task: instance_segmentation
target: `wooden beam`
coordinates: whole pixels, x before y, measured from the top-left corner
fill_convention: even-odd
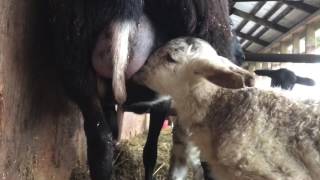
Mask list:
[[[284,32],[288,31],[288,28],[285,27],[271,22],[266,20],[262,18],[257,17],[253,15],[247,13],[238,9],[235,9],[234,7],[233,11],[233,15],[234,14],[243,18],[246,19],[253,21],[261,25],[263,25],[269,28],[274,29],[280,32],[281,32],[285,33]]]
[[[266,2],[259,2],[250,13],[250,14],[254,15],[264,6]],[[247,19],[243,19],[243,21],[238,25],[237,30],[237,31],[241,31],[241,30],[249,21]]]
[[[266,51],[271,49],[274,44],[280,42],[285,39],[292,35],[292,34],[296,32],[300,29],[305,26],[309,23],[311,22],[318,21],[320,20],[320,9],[314,13],[301,21],[293,27],[286,33],[277,38],[270,44],[266,47],[259,51],[262,51],[260,52]]]
[[[276,23],[278,22],[284,17],[292,11],[293,9],[292,7],[288,7],[282,11],[272,22]],[[260,37],[268,31],[268,27],[267,29],[266,27],[260,31],[256,36],[256,37]],[[248,48],[251,44],[250,42],[248,43],[242,47],[245,49]]]
[[[281,9],[282,3],[278,2],[279,3],[276,3],[272,9],[267,13],[263,16],[263,19],[267,19],[266,20],[272,16],[280,7]],[[253,34],[260,26],[261,25],[257,24],[253,27],[252,27],[247,34]],[[241,40],[240,43],[241,43],[245,42]]]
[[[299,2],[287,1],[283,1],[283,3],[287,4],[287,5],[292,7],[303,11],[311,14],[317,11],[318,9],[318,8],[311,5],[307,4],[303,2]]]
[[[320,55],[306,54],[268,54],[250,53],[246,53],[245,56],[245,61],[265,62],[283,62],[302,63],[320,63]]]
[[[260,2],[275,1],[296,1],[301,2],[301,0],[232,0],[235,2],[252,2],[252,1],[256,2]]]
[[[298,0],[232,0],[235,2],[252,2],[252,1],[256,2],[260,2],[275,1],[279,1],[284,3],[294,8],[299,9],[308,13],[312,13],[311,14],[317,11],[318,9],[318,8],[303,2],[304,1]]]
[[[253,37],[247,34],[245,34],[239,31],[237,31],[236,34],[240,37],[247,40],[254,42],[263,46],[267,46],[269,43],[265,41],[258,38]]]

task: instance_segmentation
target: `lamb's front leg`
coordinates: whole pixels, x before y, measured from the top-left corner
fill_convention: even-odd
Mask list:
[[[186,179],[188,171],[187,160],[187,135],[185,131],[176,123],[174,126],[173,131],[173,144],[171,152],[170,163],[168,179],[171,180],[181,180]]]
[[[188,137],[186,131],[182,129],[178,123],[176,122],[173,129],[173,144],[171,154],[169,173],[169,177],[168,178],[172,180],[182,180],[187,178],[188,170],[188,165],[189,161],[192,166],[193,174],[193,179],[196,180],[203,180],[204,178],[202,169],[199,157],[200,153],[198,149],[198,148],[193,145],[188,141]]]
[[[204,175],[204,171],[205,169],[203,169],[202,163],[200,160],[200,151],[194,144],[190,143],[188,143],[187,146],[187,155],[188,161],[191,165],[192,166],[193,178],[195,180],[214,180],[212,179],[206,179]],[[208,169],[206,169],[207,171],[205,172],[210,174],[210,170]]]

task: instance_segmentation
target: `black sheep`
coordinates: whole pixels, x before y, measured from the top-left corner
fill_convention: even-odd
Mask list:
[[[153,101],[158,95],[148,89],[126,81],[127,85],[124,84],[126,66],[137,57],[145,60],[149,53],[170,39],[180,36],[193,36],[202,38],[210,42],[215,48],[219,54],[228,58],[232,58],[231,45],[232,39],[228,17],[228,2],[224,0],[104,0],[79,0],[75,1],[51,0],[49,10],[52,34],[46,37],[51,38],[53,46],[52,50],[56,66],[67,95],[82,111],[84,118],[84,128],[87,140],[88,160],[91,178],[95,180],[110,179],[112,170],[113,146],[113,140],[118,137],[115,104],[129,104],[144,101]],[[144,151],[144,160],[146,168],[146,179],[151,179],[156,159],[156,145],[162,123],[170,110],[170,101],[164,101],[145,109],[151,112],[150,132]],[[100,58],[114,65],[111,70],[115,70],[112,74],[117,73],[112,77],[108,78],[103,75],[103,71],[98,71],[99,66],[94,66],[93,59],[95,55],[106,58]],[[105,44],[105,50],[101,54],[96,50],[104,36],[110,39],[109,44]],[[147,33],[153,39],[139,38]],[[140,30],[140,25],[150,28]],[[139,44],[147,41],[146,46]],[[122,66],[119,71],[118,65]]]
[[[271,87],[280,87],[283,89],[289,90],[293,89],[293,88],[296,83],[309,86],[314,86],[315,84],[314,80],[313,80],[309,78],[297,76],[295,73],[289,70],[284,68],[279,68],[281,69],[273,70],[255,70],[255,73],[260,76],[267,76],[271,78]]]

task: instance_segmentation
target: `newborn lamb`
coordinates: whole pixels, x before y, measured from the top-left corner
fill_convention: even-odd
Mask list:
[[[320,113],[316,107],[293,101],[273,92],[246,87],[253,86],[254,75],[249,72],[234,65],[224,58],[218,55],[210,45],[202,40],[194,38],[179,38],[171,41],[157,51],[150,57],[149,61],[135,77],[137,82],[142,82],[150,88],[162,94],[172,96],[177,111],[179,123],[188,133],[188,138],[199,147],[201,153],[208,162],[214,175],[217,180],[312,180],[318,180],[320,176],[320,158],[319,154],[320,146],[319,141],[320,133],[319,129]]]

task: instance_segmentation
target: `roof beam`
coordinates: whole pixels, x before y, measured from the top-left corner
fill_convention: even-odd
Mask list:
[[[274,5],[274,6],[268,13],[264,15],[263,19],[267,19],[271,17],[282,5],[283,4],[279,2]],[[253,34],[260,26],[261,25],[257,24],[253,27],[252,27],[247,34]],[[242,43],[245,41],[241,40],[240,43]]]
[[[271,49],[274,44],[280,42],[291,35],[297,31],[302,27],[306,25],[311,22],[318,20],[320,20],[320,8],[319,10],[309,16],[299,23],[297,24],[293,27],[286,33],[277,38],[270,44],[266,47],[261,50],[260,51],[260,52],[264,52]]]
[[[235,9],[234,7],[233,11],[233,15],[234,14],[241,17],[245,19],[248,19],[257,23],[261,25],[265,26],[269,28],[274,29],[278,31],[283,33],[289,30],[285,27],[271,22],[266,20],[262,18],[257,17],[253,15],[247,13],[238,9]]]
[[[252,1],[256,2],[260,2],[275,1],[294,1],[301,2],[301,0],[232,0],[235,2],[252,2]]]
[[[239,31],[237,31],[236,34],[240,37],[244,39],[246,39],[250,41],[254,42],[263,46],[265,46],[269,45],[269,43],[265,41],[258,38],[253,37],[247,34],[245,34]]]
[[[250,14],[254,15],[264,6],[266,2],[259,2],[255,7],[250,13]],[[243,21],[238,25],[237,30],[237,31],[241,31],[241,30],[249,21],[247,19],[243,19]]]
[[[311,14],[317,11],[318,9],[318,8],[303,2],[304,1],[298,0],[232,0],[235,2],[252,2],[252,1],[256,2],[260,2],[275,1],[280,1],[294,8],[299,9],[306,12]]]
[[[287,5],[292,7],[306,12],[311,14],[317,11],[318,9],[318,8],[308,4],[301,2],[284,1],[283,1],[283,3],[287,4]]]
[[[293,9],[292,7],[288,7],[284,10],[282,10],[284,11],[280,13],[272,22],[276,23],[278,22],[284,17],[292,11]],[[266,27],[262,29],[256,36],[256,37],[260,37],[268,31],[268,27],[267,29]],[[242,47],[245,49],[248,48],[251,44],[250,42],[248,43]]]
[[[245,56],[245,61],[265,62],[283,62],[302,63],[320,63],[320,55],[306,54],[270,54],[250,53],[246,53]]]

